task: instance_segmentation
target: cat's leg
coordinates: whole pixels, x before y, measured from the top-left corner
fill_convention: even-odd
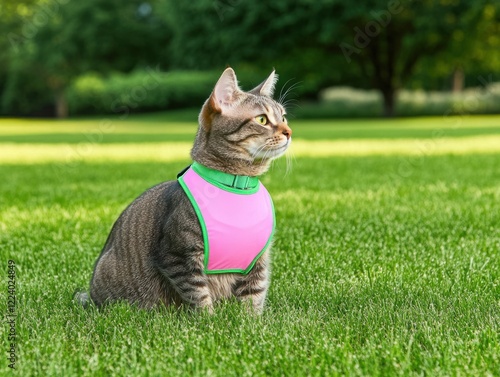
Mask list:
[[[260,315],[262,313],[270,281],[270,265],[269,248],[258,260],[251,271],[246,275],[237,280],[233,286],[233,293],[237,298],[245,304],[255,313]]]
[[[197,309],[206,309],[209,313],[213,313],[213,303],[208,284],[208,280],[203,268],[202,258],[198,255],[187,255],[183,253],[169,253],[166,257],[164,267],[161,269],[163,274],[168,280],[170,284],[179,295],[183,302]],[[202,250],[201,255],[204,255]]]

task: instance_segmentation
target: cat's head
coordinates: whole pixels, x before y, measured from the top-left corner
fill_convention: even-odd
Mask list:
[[[255,176],[262,174],[268,169],[271,161],[284,153],[290,145],[292,132],[288,124],[284,107],[272,98],[277,80],[277,76],[273,70],[268,78],[255,88],[248,92],[244,92],[239,88],[234,70],[228,67],[220,77],[212,93],[203,106],[199,116],[199,128],[191,154],[193,160],[212,168],[232,174]]]

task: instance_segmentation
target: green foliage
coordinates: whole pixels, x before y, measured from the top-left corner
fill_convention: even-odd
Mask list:
[[[124,115],[130,112],[141,112],[190,107],[199,109],[210,94],[221,73],[220,71],[178,71],[162,72],[157,67],[138,70],[127,74],[119,73],[114,73],[108,76],[91,73],[78,77],[71,85],[67,92],[68,100],[71,114],[119,114]],[[243,66],[236,71],[244,90],[249,90],[260,83],[269,73],[269,71],[255,70]],[[289,97],[293,100],[298,93],[291,93]],[[278,95],[280,92],[280,86],[278,86]]]
[[[18,93],[23,92],[34,92],[40,83],[34,83],[31,87],[29,80],[18,80],[13,73],[18,69],[16,62],[22,60],[24,69],[23,73],[34,76],[45,87],[44,95],[46,99],[48,93],[52,103],[58,101],[62,109],[65,105],[65,91],[72,80],[78,76],[92,70],[100,72],[119,71],[129,71],[137,67],[160,64],[167,68],[169,59],[166,49],[170,36],[170,30],[158,13],[158,0],[153,0],[146,3],[138,0],[124,2],[120,0],[92,0],[81,2],[54,0],[45,0],[36,6],[27,7],[28,12],[17,16],[17,21],[21,26],[9,33],[10,47],[8,51],[10,67],[6,85],[12,93],[16,93],[16,97],[2,101],[10,106],[4,108],[4,112],[15,113],[15,109],[27,109]],[[24,7],[18,6],[13,12],[20,12]],[[12,97],[10,93],[5,94]]]
[[[396,109],[396,114],[402,116],[435,115],[466,114],[477,114],[500,113],[500,83],[494,83],[484,88],[469,88],[460,93],[440,92],[409,91],[403,90],[398,94],[398,103]]]
[[[404,117],[417,116],[461,114],[477,114],[500,113],[500,83],[489,83],[483,88],[469,88],[460,93],[423,91],[419,90],[402,90],[398,92],[397,103],[394,115]],[[323,90],[320,95],[321,99],[320,103],[304,103],[292,112],[297,118],[307,118],[311,119],[361,117],[366,118],[379,116],[383,115],[383,103],[382,96],[376,91],[368,91],[344,87],[338,87]]]
[[[317,33],[318,23],[325,15],[323,7],[325,2],[279,0],[268,3],[244,1],[208,0],[202,0],[194,2],[167,1],[169,22],[176,31],[171,44],[173,62],[176,66],[197,69],[210,69],[228,64],[234,66],[245,64],[268,71],[270,67],[276,67],[278,72],[283,79],[301,81],[304,94],[311,95],[320,87],[326,83],[335,83],[342,78],[341,72],[334,68],[340,59],[325,58],[325,52],[321,47]],[[205,38],[198,38],[201,33]],[[200,14],[205,17],[196,17]]]
[[[36,58],[42,59],[43,67],[52,74],[56,74],[62,70],[66,71],[70,77],[92,70],[103,72],[112,70],[126,72],[136,67],[145,66],[149,64],[160,64],[164,65],[168,64],[165,48],[169,41],[170,31],[159,15],[158,7],[159,1],[153,0],[146,3],[138,0],[124,2],[120,0],[90,0],[83,2],[72,2],[60,7],[60,11],[43,27],[38,32],[33,41],[36,47]]]
[[[500,81],[500,6],[498,2],[494,3],[487,2],[479,11],[479,20],[474,28],[461,27],[451,33],[448,47],[431,55],[425,56],[416,64],[414,77],[405,84],[409,86],[426,89],[446,90],[451,89],[452,81],[450,77],[454,70],[462,70],[465,74],[465,87],[478,85],[478,77],[486,75],[495,75],[494,81]],[[465,16],[471,18],[471,13]]]
[[[119,114],[123,116],[133,112],[155,111],[183,107],[200,107],[209,95],[218,77],[215,72],[182,72],[178,71],[168,72],[161,72],[156,69],[150,68],[146,70],[141,70],[126,74],[115,73],[105,78],[96,74],[89,74],[79,77],[68,90],[68,100],[71,114]]]
[[[10,115],[14,114],[25,115],[53,115],[53,109],[54,97],[52,93],[47,93],[47,89],[46,85],[36,72],[32,72],[30,63],[20,58],[12,58],[12,67],[10,68],[3,92],[0,98],[0,114],[6,114]]]
[[[113,158],[89,159],[91,151],[71,163],[63,153],[55,156],[56,161],[25,163],[22,143],[14,147],[9,164],[0,159],[0,175],[8,178],[0,187],[0,255],[3,262],[13,258],[17,265],[17,374],[24,376],[334,376],[419,376],[498,375],[500,349],[499,338],[500,256],[498,249],[500,213],[500,158],[498,153],[415,155],[412,149],[389,155],[318,157],[297,156],[290,174],[285,175],[285,161],[280,159],[263,179],[275,202],[278,230],[273,251],[273,277],[267,307],[262,318],[252,317],[233,301],[218,305],[213,316],[167,309],[146,311],[124,304],[111,305],[103,310],[84,310],[70,302],[74,289],[88,286],[91,270],[114,220],[134,198],[157,182],[173,178],[188,162],[189,145],[171,161],[157,160],[153,154],[147,160],[135,161],[136,155],[151,148],[149,132],[177,134],[188,126],[192,140],[196,126],[167,122],[165,114],[130,117],[125,121],[115,120],[116,133],[125,133],[137,142],[122,147],[126,154],[116,154],[115,145],[105,143],[118,135],[113,132],[105,135],[103,145],[91,144],[88,148],[109,150]],[[384,143],[387,127],[390,123],[395,142],[443,128],[443,117],[425,120],[400,120],[304,122],[295,130],[296,140],[322,138],[330,149],[340,145],[352,145],[356,151],[363,135],[374,132],[369,142]],[[19,120],[0,121],[0,135],[23,136],[32,140],[30,153],[38,157],[39,149],[55,141],[47,139],[37,146],[36,136],[49,133],[64,134],[70,144],[58,146],[77,150],[85,139],[84,131],[96,128],[96,118],[56,122]],[[488,118],[492,132],[499,133],[498,117],[466,117],[461,125],[475,132]],[[359,129],[357,140],[339,141],[333,132]],[[0,375],[11,375],[5,360],[0,366]],[[412,168],[399,177],[402,163]],[[2,313],[6,313],[6,300],[2,300]],[[165,143],[166,151],[178,144]],[[8,145],[1,143],[0,152]]]
[[[0,114],[31,115],[57,111],[63,116],[65,112],[67,90],[78,77],[96,75],[104,77],[113,72],[127,73],[159,65],[164,70],[220,71],[228,64],[252,77],[265,76],[273,66],[282,78],[281,83],[299,84],[294,92],[303,99],[314,100],[321,89],[332,86],[346,86],[379,90],[382,94],[385,115],[389,115],[396,108],[395,100],[398,89],[446,90],[450,88],[452,72],[465,72],[465,86],[477,86],[477,77],[492,74],[497,81],[500,70],[500,3],[490,0],[433,1],[369,0],[353,6],[349,0],[276,0],[271,3],[236,0],[202,0],[192,1],[154,0],[147,1],[99,0],[80,1],[56,0],[5,0],[1,3],[0,42]]]
[[[0,12],[1,16],[0,25],[0,35],[2,36],[0,39],[0,102],[3,102],[1,97],[6,89],[6,87],[11,70],[16,71],[17,65],[10,66],[11,57],[14,51],[13,48],[13,43],[16,39],[12,37],[21,34],[24,26],[21,11],[25,16],[29,15],[33,12],[35,0],[20,0],[16,1],[4,0],[0,4]],[[0,103],[0,115],[2,112],[2,107]],[[17,77],[14,81],[18,81]]]
[[[474,62],[479,55],[467,56],[458,47],[474,47],[474,51],[481,51],[486,45],[490,46],[490,34],[496,30],[500,14],[498,6],[490,0],[446,1],[420,1],[416,2],[376,0],[365,1],[353,6],[351,1],[345,0],[298,1],[286,0],[277,0],[270,4],[266,3],[201,0],[196,2],[170,2],[171,23],[176,31],[172,44],[173,54],[179,63],[191,67],[209,67],[226,62],[248,61],[258,65],[273,64],[288,77],[305,77],[320,87],[334,83],[338,85],[347,83],[367,88],[375,88],[382,93],[384,102],[384,114],[389,115],[393,112],[395,92],[412,77],[417,63],[425,57],[445,56],[449,50],[457,55],[457,59]],[[455,60],[443,59],[439,62],[450,72],[455,68]],[[489,48],[496,62],[493,66],[498,69],[499,49]],[[197,14],[210,14],[217,13],[218,17],[196,17]],[[207,38],[196,38],[202,32]]]

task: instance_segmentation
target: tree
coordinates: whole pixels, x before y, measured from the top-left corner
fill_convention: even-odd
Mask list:
[[[33,25],[31,35],[27,36],[22,33],[10,33],[11,44],[10,59],[12,69],[22,66],[27,73],[33,73],[43,81],[48,90],[54,97],[57,117],[65,117],[68,113],[65,94],[67,87],[76,76],[88,71],[107,72],[114,70],[126,72],[140,66],[155,65],[168,61],[166,50],[170,36],[165,23],[157,14],[157,0],[152,0],[147,3],[138,0],[126,2],[119,0],[88,0],[84,2],[70,2],[66,0],[43,0],[38,6],[45,5],[47,10],[42,15],[40,8],[31,7],[29,16],[24,18],[24,25]],[[39,15],[39,20],[34,19]]]
[[[23,22],[20,12],[29,13],[29,9],[33,9],[34,0],[29,0],[9,1],[5,0],[0,3],[0,12],[1,16],[0,29],[0,34],[3,38],[0,38],[0,95],[2,94],[6,87],[10,57],[9,53],[13,47],[12,42],[12,35],[21,35],[23,30]]]
[[[434,1],[370,0],[354,4],[348,0],[276,0],[270,3],[235,0],[200,0],[196,2],[182,2],[169,0],[170,23],[176,31],[172,46],[178,64],[193,67],[210,67],[233,61],[239,62],[246,61],[259,65],[286,61],[296,63],[297,75],[308,74],[312,71],[333,76],[338,83],[348,80],[362,87],[373,87],[379,89],[384,99],[384,115],[389,116],[394,114],[396,91],[411,77],[418,62],[425,57],[435,56],[451,47],[453,35],[458,31],[475,30],[477,26],[488,22],[483,11],[486,5],[493,4],[493,0]],[[464,39],[474,40],[475,33],[464,33]],[[300,50],[313,59],[300,55]]]
[[[466,86],[472,86],[485,85],[485,81],[500,80],[500,2],[495,4],[486,4],[481,10],[480,20],[473,29],[458,29],[452,33],[449,47],[435,55],[424,57],[417,65],[415,69],[415,81],[419,81],[417,86],[427,89],[451,89],[456,92],[461,90]]]

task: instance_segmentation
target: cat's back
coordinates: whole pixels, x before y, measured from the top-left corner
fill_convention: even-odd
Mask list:
[[[127,298],[131,301],[146,303],[157,301],[157,292],[166,288],[158,286],[159,281],[156,261],[164,248],[165,239],[169,238],[167,233],[171,233],[171,228],[177,227],[186,222],[192,223],[196,216],[185,193],[177,181],[166,181],[147,190],[132,202],[122,213],[114,224],[102,251],[94,267],[94,271],[91,283],[91,296],[94,302],[98,305],[106,300],[112,300],[116,298]]]
[[[124,241],[126,244],[130,244],[132,240],[141,242],[152,241],[151,234],[160,233],[164,223],[167,221],[178,205],[182,206],[184,202],[188,203],[187,199],[181,187],[177,181],[166,181],[150,188],[138,197],[124,210],[115,223],[104,248],[111,242],[117,239]]]

